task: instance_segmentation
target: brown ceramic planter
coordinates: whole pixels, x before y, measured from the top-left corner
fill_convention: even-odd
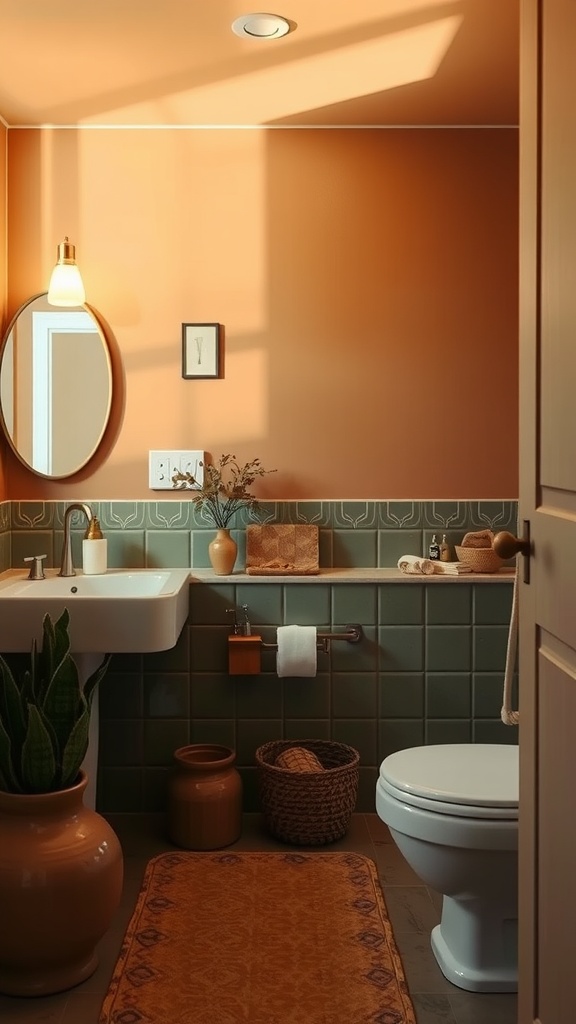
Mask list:
[[[241,831],[242,797],[242,783],[240,775],[234,766],[236,755],[230,748],[214,744],[194,744],[177,749],[174,754],[175,765],[169,782],[168,799],[168,828],[170,839],[178,846],[194,850],[210,850],[228,846],[239,838]]]
[[[23,795],[0,792],[0,992],[10,995],[37,996],[63,991],[85,981],[97,968],[96,945],[107,930],[120,901],[123,878],[123,856],[118,837],[103,817],[82,804],[87,781],[85,773],[81,772],[77,784],[65,790],[43,794]]]

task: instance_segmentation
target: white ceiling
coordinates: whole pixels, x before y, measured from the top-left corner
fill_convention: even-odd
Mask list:
[[[280,0],[272,9],[292,23],[292,32],[278,40],[239,39],[230,28],[235,18],[258,9],[237,0],[0,0],[0,115],[9,126],[66,125],[156,125],[517,124],[518,114],[518,0]]]

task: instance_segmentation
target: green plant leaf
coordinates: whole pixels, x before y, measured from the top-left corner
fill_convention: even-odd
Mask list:
[[[0,655],[0,721],[3,725],[16,751],[20,752],[26,731],[26,704],[23,700],[20,689],[7,662]]]
[[[54,624],[49,614],[45,615],[43,621],[43,638],[42,647],[37,660],[39,677],[36,683],[35,690],[39,704],[43,704],[50,683],[57,669],[70,649],[69,626],[69,613],[66,607]]]
[[[16,772],[12,756],[12,747],[10,737],[0,719],[0,789],[10,792],[22,792],[22,788]]]
[[[63,752],[60,784],[63,789],[74,783],[87,752],[89,740],[90,711],[87,706],[71,732]]]
[[[97,686],[101,681],[108,670],[112,658],[112,654],[107,654],[101,664],[89,677],[84,684],[83,693],[89,710],[91,710],[94,694]]]
[[[81,713],[84,700],[80,687],[77,667],[71,655],[66,653],[50,679],[42,705],[42,713],[50,723],[56,735],[58,743],[58,751],[62,752],[75,723]]]
[[[51,737],[36,706],[28,703],[28,728],[22,749],[21,762],[21,773],[24,792],[35,793],[48,792],[54,789],[57,772],[57,766]]]

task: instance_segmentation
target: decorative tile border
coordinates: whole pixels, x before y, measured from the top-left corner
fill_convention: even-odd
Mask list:
[[[426,554],[432,533],[446,533],[449,543],[457,545],[468,530],[485,529],[517,531],[517,503],[513,501],[295,501],[262,503],[258,512],[242,510],[231,525],[239,545],[238,568],[244,567],[244,527],[250,522],[310,523],[320,527],[320,563],[323,568],[346,566],[352,568],[393,566],[402,553]],[[213,524],[189,501],[120,501],[89,501],[111,541],[110,548],[115,560],[109,563],[119,568],[136,566],[205,568],[209,566],[207,547]],[[0,551],[1,568],[20,567],[22,555],[37,540],[39,531],[53,536],[48,548],[56,552],[61,548],[64,515],[68,502],[5,502],[0,504],[0,536],[7,533],[12,539],[12,554],[6,554],[6,540]],[[73,543],[78,546],[84,524],[82,514],[76,513],[72,518]]]

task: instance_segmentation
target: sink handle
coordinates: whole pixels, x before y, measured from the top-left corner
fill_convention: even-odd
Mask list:
[[[32,563],[30,569],[28,580],[40,580],[45,578],[43,560],[47,557],[45,553],[41,555],[37,555],[25,557],[22,561]]]

